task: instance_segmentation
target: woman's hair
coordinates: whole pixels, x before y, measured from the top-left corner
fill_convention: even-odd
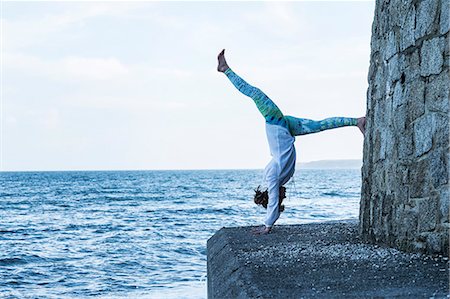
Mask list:
[[[261,186],[259,186],[253,191],[255,191],[254,200],[255,204],[260,205],[262,205],[266,210],[267,208],[269,196],[268,195],[268,190],[261,190]],[[279,211],[282,212],[284,211],[285,207],[282,203],[284,198],[280,196],[279,199]],[[282,191],[286,192],[286,188],[283,186],[280,187],[280,192]]]

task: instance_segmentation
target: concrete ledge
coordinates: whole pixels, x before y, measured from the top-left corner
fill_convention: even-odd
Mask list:
[[[223,228],[207,241],[208,298],[356,298],[385,297],[408,298],[446,298],[449,293],[449,285],[448,258],[440,256],[430,256],[402,252],[395,249],[362,243],[358,236],[358,224],[354,221],[346,221],[284,226],[276,226],[270,235],[254,236],[250,233],[251,227]]]

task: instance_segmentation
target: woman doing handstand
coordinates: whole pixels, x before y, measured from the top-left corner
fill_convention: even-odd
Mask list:
[[[365,125],[365,117],[358,118],[336,117],[329,118],[319,121],[317,121],[289,116],[285,116],[272,100],[259,89],[249,84],[231,70],[226,62],[224,54],[225,50],[222,50],[218,57],[218,66],[217,70],[224,73],[235,87],[242,93],[252,99],[265,119],[266,123],[266,132],[272,159],[265,168],[264,175],[266,181],[268,185],[268,190],[263,192],[258,189],[256,190],[255,203],[263,205],[267,210],[264,225],[254,230],[254,234],[266,234],[270,232],[272,227],[279,217],[284,207],[280,204],[285,197],[285,188],[283,185],[287,183],[293,175],[295,170],[296,154],[294,144],[295,136],[304,135],[346,126],[357,126],[364,135]]]

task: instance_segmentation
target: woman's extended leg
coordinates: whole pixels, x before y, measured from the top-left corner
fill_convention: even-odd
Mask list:
[[[320,121],[316,121],[308,119],[297,118],[290,116],[284,116],[283,114],[273,101],[258,88],[252,86],[245,81],[230,69],[225,59],[223,50],[218,57],[218,65],[217,70],[226,74],[230,80],[239,91],[253,99],[257,107],[268,123],[273,124],[281,125],[287,128],[293,136],[309,134],[319,132],[325,130],[347,126],[357,126],[364,135],[365,129],[365,117],[357,118],[335,117],[325,119]]]
[[[320,132],[321,131],[337,128],[347,126],[358,126],[363,134],[364,125],[363,122],[366,118],[357,118],[337,117],[333,117],[318,121],[308,119],[298,118],[290,116],[285,116],[285,118],[288,122],[289,127],[291,132],[294,136],[303,135]]]
[[[265,119],[267,123],[273,124],[280,125],[288,128],[287,122],[282,112],[270,98],[259,89],[249,84],[230,69],[226,63],[224,57],[224,50],[219,55],[219,65],[218,70],[225,73],[225,74],[236,88],[242,93],[247,96],[253,99],[257,107]]]
[[[287,123],[282,112],[270,98],[259,89],[249,84],[244,80],[236,74],[229,68],[224,72],[229,79],[238,90],[245,95],[252,98],[260,112],[268,123],[273,124],[279,125],[283,126],[287,128]]]

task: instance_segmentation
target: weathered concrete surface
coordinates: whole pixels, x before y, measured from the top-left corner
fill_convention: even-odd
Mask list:
[[[362,243],[358,235],[358,223],[348,221],[342,222],[298,225],[292,226],[276,226],[271,234],[263,236],[254,236],[250,233],[251,227],[223,228],[208,240],[208,298],[372,298],[392,297],[399,298],[445,298],[449,292],[448,258],[440,256],[429,256],[416,253],[405,253],[392,248],[388,248]]]

